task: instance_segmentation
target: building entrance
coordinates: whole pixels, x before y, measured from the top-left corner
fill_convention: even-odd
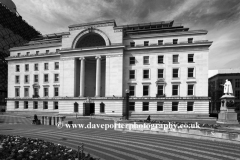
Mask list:
[[[86,116],[90,116],[90,115],[95,113],[95,103],[83,103],[83,115]]]

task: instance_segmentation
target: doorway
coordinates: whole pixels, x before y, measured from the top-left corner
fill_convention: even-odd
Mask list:
[[[95,103],[83,103],[83,115],[86,116],[90,116],[91,114],[95,114]]]

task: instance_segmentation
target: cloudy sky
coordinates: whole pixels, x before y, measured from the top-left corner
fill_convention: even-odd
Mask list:
[[[115,19],[118,25],[137,23],[173,20],[177,23],[181,23],[185,26],[190,28],[190,30],[202,29],[209,30],[208,39],[214,42],[210,48],[209,61],[209,69],[236,68],[240,68],[240,0],[13,0],[17,7],[18,12],[22,15],[25,20],[43,34],[44,34],[68,31],[68,25],[102,20]]]

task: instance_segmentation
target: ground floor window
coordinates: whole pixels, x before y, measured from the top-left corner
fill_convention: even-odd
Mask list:
[[[19,107],[19,101],[15,101],[15,109],[18,109]]]
[[[58,102],[54,102],[54,109],[58,109]]]
[[[193,111],[193,108],[194,102],[187,102],[187,111]]]
[[[34,101],[33,105],[34,103],[33,109],[38,109],[38,103],[39,102],[35,101]]]
[[[100,104],[100,113],[104,113],[105,111],[105,105],[102,101]]]
[[[141,110],[145,111],[149,111],[149,102],[143,102],[143,109]]]
[[[24,101],[24,109],[28,109],[28,101]]]
[[[43,109],[48,109],[48,103],[49,102],[45,101],[43,103]]]
[[[178,106],[179,102],[172,102],[172,111],[178,111]]]
[[[129,102],[129,111],[135,111],[135,102]]]
[[[163,102],[157,102],[157,111],[163,111]]]

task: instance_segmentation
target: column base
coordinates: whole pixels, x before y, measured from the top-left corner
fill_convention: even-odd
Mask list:
[[[238,120],[237,119],[237,114],[236,112],[226,111],[222,111],[218,114],[218,118],[217,123],[224,124],[239,124]]]

